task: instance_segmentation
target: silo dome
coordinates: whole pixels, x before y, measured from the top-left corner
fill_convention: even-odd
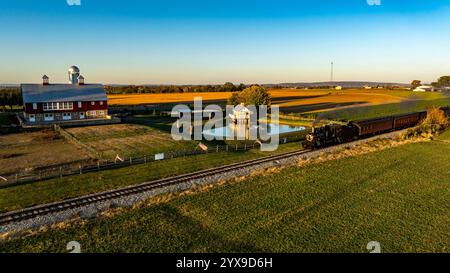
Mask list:
[[[78,84],[78,78],[80,75],[80,69],[76,66],[71,66],[68,71],[69,79],[69,83],[72,84]]]
[[[80,69],[76,66],[72,66],[69,68],[69,72],[74,73],[79,73],[80,71]]]

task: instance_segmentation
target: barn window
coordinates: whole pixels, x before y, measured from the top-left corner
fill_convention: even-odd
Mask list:
[[[103,101],[100,101],[100,105],[103,105]]]
[[[82,108],[82,102],[80,100],[78,103],[78,108]]]
[[[91,105],[95,105],[95,102],[93,101],[92,100]]]
[[[37,110],[37,103],[33,103],[33,110]]]

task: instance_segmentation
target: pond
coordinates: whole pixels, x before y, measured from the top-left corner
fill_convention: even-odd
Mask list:
[[[247,139],[250,130],[248,126],[244,125],[236,125],[232,124],[225,127],[215,128],[208,130],[203,130],[203,135],[216,138],[232,138],[236,136],[245,136]],[[306,128],[301,126],[294,126],[279,124],[275,124],[272,123],[268,124],[263,124],[259,126],[253,126],[252,129],[267,130],[267,134],[270,136],[296,132],[300,132],[306,130]]]

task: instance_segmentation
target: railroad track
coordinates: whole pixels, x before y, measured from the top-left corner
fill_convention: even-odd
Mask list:
[[[182,184],[194,180],[232,171],[247,167],[255,166],[261,164],[271,162],[305,154],[311,152],[311,150],[302,150],[257,159],[223,166],[195,172],[174,177],[157,180],[144,183],[123,188],[89,195],[41,205],[6,213],[0,214],[0,225],[5,225],[22,221],[33,218],[84,206],[96,203],[115,199],[145,192],[157,189]]]

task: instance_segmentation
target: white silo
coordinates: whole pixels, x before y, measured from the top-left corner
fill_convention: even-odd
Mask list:
[[[76,66],[71,66],[68,71],[69,79],[69,83],[74,85],[78,84],[78,79],[80,75],[80,69]]]

